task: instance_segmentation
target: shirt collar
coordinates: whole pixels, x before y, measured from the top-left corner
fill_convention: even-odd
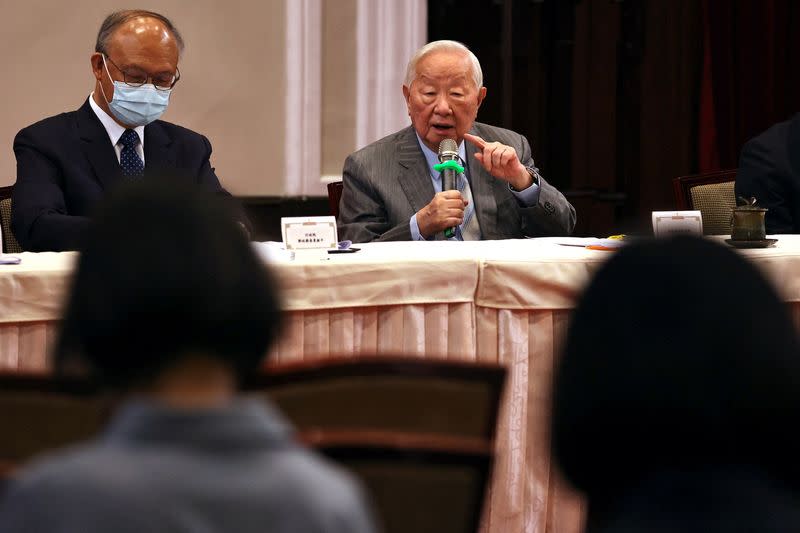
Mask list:
[[[440,179],[440,172],[436,171],[433,167],[439,163],[438,153],[435,152],[426,146],[415,130],[416,137],[426,159],[431,176],[435,179]],[[466,152],[463,139],[458,148],[458,154],[462,163],[466,163]]]
[[[93,91],[89,97],[89,102],[90,106],[103,125],[108,134],[113,146],[116,146],[121,136],[127,129],[119,124],[96,103],[93,97],[94,93]],[[144,126],[137,126],[134,130],[138,135],[142,149],[144,146]]]

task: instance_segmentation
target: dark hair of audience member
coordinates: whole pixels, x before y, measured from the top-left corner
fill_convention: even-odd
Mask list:
[[[795,332],[785,305],[754,264],[723,245],[696,238],[683,237],[632,244],[619,251],[599,271],[583,295],[574,314],[555,379],[552,431],[554,458],[567,479],[588,497],[591,523],[600,524],[627,499],[675,516],[684,511],[689,515],[722,498],[709,486],[695,494],[685,492],[675,499],[634,495],[649,486],[662,496],[688,479],[709,479],[722,491],[736,492],[741,480],[763,480],[760,488],[743,493],[748,503],[733,499],[726,505],[739,507],[719,520],[735,521],[758,506],[752,500],[764,495],[763,508],[793,509],[767,496],[775,493],[778,500],[800,488],[799,438],[795,426],[800,417],[800,355]],[[749,517],[759,523],[758,512]]]
[[[240,379],[249,376],[259,366],[280,328],[280,309],[278,293],[272,277],[255,253],[233,214],[221,198],[193,185],[182,185],[164,176],[122,186],[113,192],[96,213],[79,259],[56,352],[56,365],[63,373],[80,366],[100,381],[124,389],[145,384],[190,354],[224,360]]]

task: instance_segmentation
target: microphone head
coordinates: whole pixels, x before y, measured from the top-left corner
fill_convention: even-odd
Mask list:
[[[456,142],[454,139],[446,138],[441,141],[439,145],[438,152],[439,161],[442,162],[449,160],[453,160],[458,158],[458,147]]]

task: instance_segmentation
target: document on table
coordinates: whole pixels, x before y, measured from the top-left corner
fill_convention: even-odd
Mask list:
[[[561,246],[568,246],[599,250],[614,250],[620,248],[627,243],[622,239],[612,239],[608,238],[604,239],[598,238],[584,238],[578,239],[573,238],[555,243]]]
[[[294,259],[295,253],[285,248],[282,242],[270,241],[266,241],[264,242],[252,242],[251,245],[260,257],[268,262],[288,262]]]

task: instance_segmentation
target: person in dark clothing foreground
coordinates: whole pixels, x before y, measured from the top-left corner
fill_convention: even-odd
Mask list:
[[[552,428],[554,456],[566,478],[588,498],[589,506],[588,532],[646,532],[800,531],[800,464],[796,459],[800,438],[794,426],[800,415],[800,354],[793,324],[776,292],[751,263],[718,243],[682,236],[667,241],[655,240],[624,247],[601,268],[581,299],[573,318],[555,380]]]
[[[218,197],[196,186],[145,180],[127,184],[112,193],[91,224],[73,283],[56,352],[56,366],[64,372],[78,368],[124,394],[126,399],[102,434],[92,441],[35,461],[15,479],[0,506],[0,530],[4,533],[29,532],[193,532],[213,533],[314,532],[371,533],[374,527],[359,487],[350,476],[294,442],[289,424],[265,401],[237,396],[237,383],[257,369],[279,331],[280,309],[276,285],[249,245],[232,212]]]

